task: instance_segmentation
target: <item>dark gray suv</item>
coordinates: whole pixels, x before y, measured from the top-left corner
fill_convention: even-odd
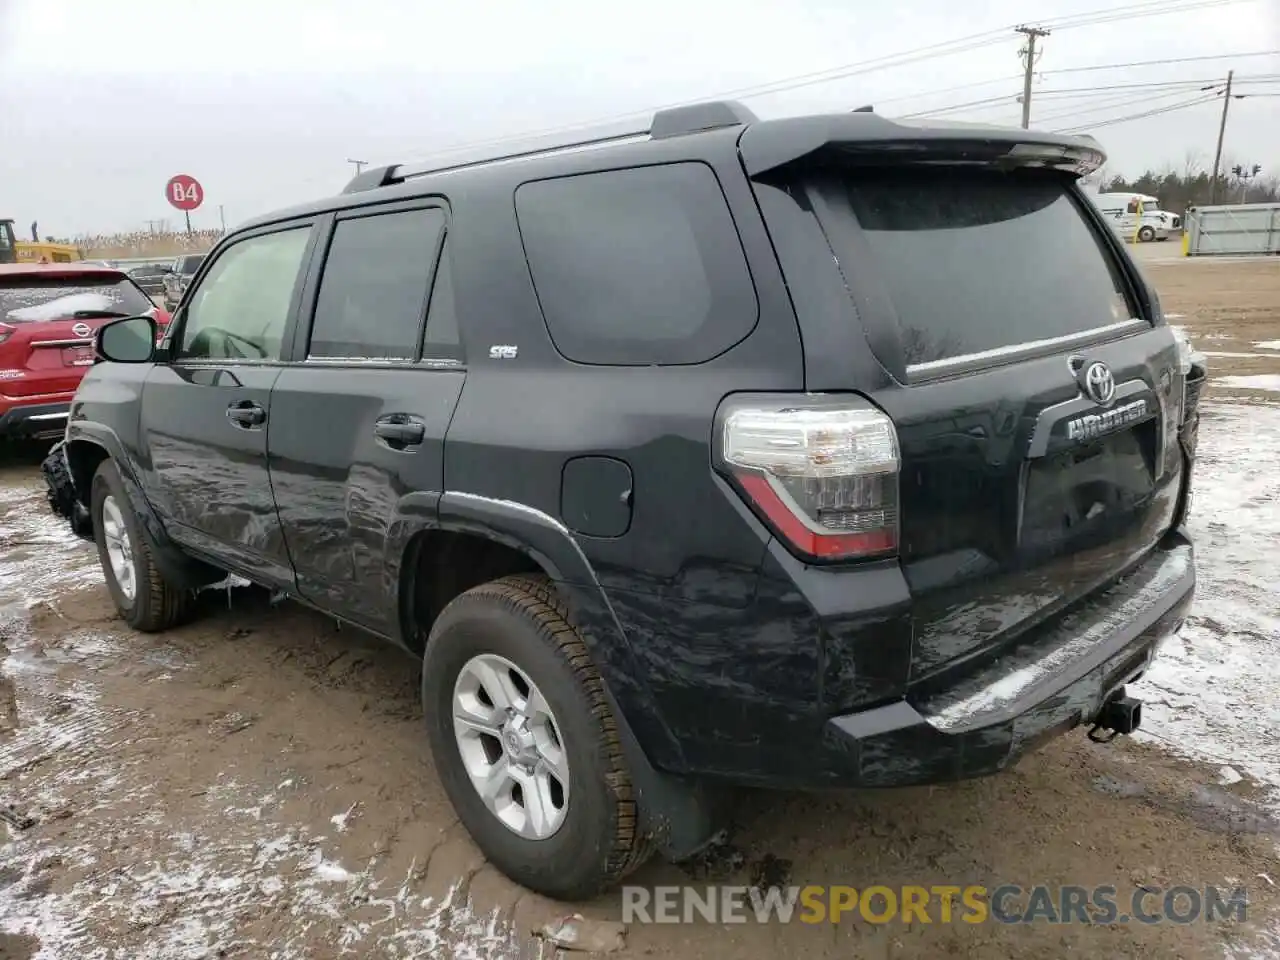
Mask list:
[[[644,130],[505,157],[366,170],[340,195],[259,218],[224,237],[201,268],[158,347],[148,316],[108,324],[72,407],[66,441],[45,462],[53,504],[97,543],[107,584],[124,620],[144,631],[168,628],[190,612],[192,589],[234,573],[399,644],[419,665],[427,735],[447,794],[486,857],[515,880],[557,898],[591,897],[657,850],[687,858],[718,835],[728,784],[818,789],[923,784],[994,773],[1053,735],[1083,724],[1100,740],[1137,728],[1142,709],[1125,691],[1188,613],[1196,575],[1185,524],[1203,373],[1165,321],[1156,295],[1076,181],[1104,161],[1096,141],[1022,130],[905,124],[867,112],[759,121],[737,103],[714,103],[659,112]]]

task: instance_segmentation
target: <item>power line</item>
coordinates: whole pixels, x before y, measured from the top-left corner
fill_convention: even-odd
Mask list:
[[[1206,91],[1215,86],[1222,87],[1222,78],[1208,78],[1145,82],[1125,84],[1109,84],[1036,91],[1037,102],[1042,99],[1063,100],[1102,98],[1105,102],[1119,91],[1147,90],[1152,94],[1163,89],[1166,93],[1158,94],[1158,98],[1198,91]],[[1004,94],[899,115],[899,119],[911,119],[952,113],[960,110],[1015,103],[1018,95],[1014,90]],[[1261,84],[1280,83],[1280,75],[1251,75],[1246,79],[1235,77],[1235,85],[1239,87],[1242,83]],[[1075,114],[1055,114],[1040,118],[1042,122],[1062,116]],[[1126,95],[1118,98],[1117,102],[1130,99]],[[1240,94],[1251,97],[1264,94]],[[1091,112],[1099,107],[1090,107]],[[1139,98],[1136,102],[1142,102],[1144,98]]]
[[[1062,88],[1055,90],[1046,90],[1038,91],[1038,96],[1070,99],[1079,96],[1089,96],[1101,93],[1108,94],[1116,91],[1145,89],[1149,90],[1180,87],[1184,88],[1197,87],[1215,83],[1222,84],[1221,78],[1205,78],[1182,80],[1145,82],[1129,84],[1114,84],[1085,87]]]
[[[1225,59],[1235,59],[1262,56],[1280,56],[1280,50],[1161,59],[1090,65],[1080,67],[1058,68],[1036,73],[1041,78],[1068,73],[1138,68]],[[1023,73],[1008,75],[946,87],[920,91],[888,98],[876,98],[877,106],[961,91],[1022,79]],[[1280,79],[1280,74],[1260,75],[1247,82],[1270,82],[1274,79]],[[1038,97],[1055,95],[1057,91],[1037,90]],[[1209,81],[1167,81],[1173,83],[1196,84]],[[1004,96],[987,101],[976,101],[973,103],[1004,101]],[[1111,89],[1102,87],[1078,88],[1088,90]],[[927,111],[914,115],[923,115]]]
[[[510,144],[648,118],[658,111],[699,101],[766,96],[976,50],[1004,42],[1008,27],[979,33],[865,61],[860,61],[762,84],[739,88],[598,119],[531,131],[525,133],[464,143],[428,152],[431,157],[440,157],[480,148]],[[1140,19],[1255,0],[1149,0],[1124,7],[1097,10],[1045,22],[1048,29],[1070,29],[1131,19]]]
[[[1092,87],[1066,88],[1059,90],[1042,90],[1037,92],[1037,98],[1064,99],[1084,99],[1101,95],[1104,99],[1114,96],[1117,90],[1146,89],[1150,91],[1163,89],[1167,91],[1163,96],[1184,94],[1196,90],[1206,89],[1210,84],[1222,82],[1209,78],[1201,80],[1171,81],[1151,83],[1107,85]],[[1011,92],[1006,94],[900,115],[899,119],[912,119],[955,112],[960,110],[991,105],[1003,105],[1016,101],[1017,93]],[[1121,99],[1129,99],[1127,94]]]
[[[1060,129],[1052,132],[1064,134],[1072,134],[1092,131],[1104,127],[1132,121],[1188,108],[1217,100],[1218,96],[1214,94],[1130,115],[1110,118],[1093,123],[1080,124],[1066,129]]]
[[[1130,7],[1095,11],[1096,16],[1088,13],[1067,17],[1057,21],[1049,21],[1049,25],[1052,29],[1059,30],[1098,25],[1149,16],[1162,16],[1171,14],[1231,5],[1242,2],[1253,2],[1253,0],[1180,0],[1169,2],[1165,0],[1151,0],[1151,2],[1134,5]]]
[[[477,148],[502,145],[649,118],[656,112],[697,102],[771,95],[925,61],[972,51],[1003,42],[1007,34],[1000,30],[993,30],[902,52],[751,86],[738,88],[597,119],[532,131],[526,133],[465,143],[432,152],[430,156],[444,156]]]
[[[1135,68],[1140,67],[1170,65],[1185,63],[1228,59],[1232,60],[1263,56],[1280,56],[1280,50],[1270,50],[1251,52],[1148,60],[1123,63],[1103,64],[1065,68],[1058,68],[1041,72],[1042,76],[1055,74]]]
[[[1111,100],[1082,109],[1078,109],[1056,114],[1041,118],[1041,123],[1045,123],[1083,115],[1088,115],[1119,108],[1124,108],[1166,100],[1172,97],[1184,96],[1187,91],[1181,89],[1153,95],[1149,94],[1136,98],[1129,96]]]

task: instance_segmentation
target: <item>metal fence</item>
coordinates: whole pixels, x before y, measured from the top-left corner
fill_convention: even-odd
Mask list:
[[[1253,204],[1223,205],[1192,207],[1187,210],[1185,225],[1184,251],[1189,256],[1235,255],[1280,255],[1280,203],[1259,203]]]

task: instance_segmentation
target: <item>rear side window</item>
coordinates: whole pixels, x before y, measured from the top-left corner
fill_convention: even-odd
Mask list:
[[[754,328],[759,308],[742,247],[718,181],[709,166],[690,162],[583,175],[524,184],[516,192],[516,209],[531,274],[550,335],[561,354],[575,362],[615,365],[691,364],[706,361],[737,343]]]
[[[870,263],[858,263],[854,251],[835,250],[854,273],[872,276],[885,287],[898,317],[908,366],[943,360],[1102,328],[1137,316],[1117,269],[1061,179],[1043,174],[955,170],[848,173],[841,188],[866,239]]]
[[[442,211],[433,207],[340,220],[335,226],[316,303],[308,356],[316,358],[416,359],[427,305],[428,287],[446,219]]]

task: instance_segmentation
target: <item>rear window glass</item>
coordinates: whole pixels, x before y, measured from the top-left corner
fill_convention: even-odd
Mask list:
[[[920,364],[1084,332],[1136,317],[1118,273],[1061,179],[1041,174],[951,170],[926,172],[861,171],[848,174],[843,183],[845,195],[866,239],[871,263],[848,263],[853,273],[873,275],[886,289],[900,324],[907,364]],[[853,251],[835,251],[843,262]]]
[[[123,279],[106,277],[100,279],[76,277],[72,278],[28,278],[0,283],[0,320],[7,323],[100,317],[112,315],[131,316],[148,312],[154,305],[132,282]]]
[[[180,259],[178,272],[184,274],[192,274],[197,271],[205,258],[204,254],[196,256],[187,256]]]
[[[516,193],[517,216],[534,284],[551,338],[563,356],[581,363],[620,365],[686,364],[706,361],[743,339],[756,324],[758,308],[744,254],[719,183],[710,168],[698,163],[683,163],[575,176],[523,184]]]

